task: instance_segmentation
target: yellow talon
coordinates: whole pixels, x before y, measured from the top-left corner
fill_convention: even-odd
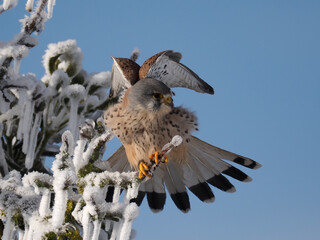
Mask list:
[[[164,155],[163,158],[163,162],[166,163],[168,162],[168,159],[166,155]]]
[[[152,153],[149,157],[149,158],[152,162],[153,160],[157,166],[161,163],[159,162],[167,163],[168,161],[168,159],[166,155],[163,155],[158,152],[156,152]],[[160,154],[160,159],[161,159],[163,160],[159,160],[159,156]]]
[[[159,158],[159,152],[156,152],[152,153],[149,157],[149,159],[153,160],[156,164],[157,165],[160,163]]]
[[[150,178],[152,177],[148,172],[150,169],[148,165],[143,161],[140,161],[139,166],[139,177],[138,175],[139,179],[145,178],[144,177],[146,176]]]

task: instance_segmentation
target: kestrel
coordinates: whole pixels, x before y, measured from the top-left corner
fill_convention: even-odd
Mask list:
[[[163,209],[166,197],[165,185],[177,207],[184,212],[189,211],[190,205],[186,187],[204,202],[214,202],[214,195],[208,184],[227,192],[234,192],[235,188],[224,175],[246,182],[251,181],[251,178],[241,171],[223,160],[224,159],[254,169],[260,168],[260,164],[250,159],[224,150],[211,145],[191,135],[192,131],[198,130],[197,118],[194,113],[182,107],[173,107],[172,92],[170,88],[160,81],[150,78],[140,80],[127,90],[122,101],[108,108],[104,115],[105,123],[121,141],[123,146],[107,160],[115,171],[129,171],[132,167],[148,177],[148,167],[152,161],[157,161],[157,154],[166,143],[170,142],[173,136],[180,135],[183,139],[183,143],[167,154],[167,162],[159,165],[150,179],[141,185],[136,202],[140,205],[146,193],[150,208],[156,212]]]
[[[119,58],[111,57],[114,61],[112,69],[110,97],[118,96],[121,91],[125,90],[135,83],[140,79],[151,78],[161,81],[171,88],[176,87],[181,87],[188,88],[201,93],[206,93],[213,94],[214,92],[213,88],[189,68],[181,63],[182,54],[171,50],[168,50],[157,53],[148,59],[140,66],[130,59],[124,58]]]

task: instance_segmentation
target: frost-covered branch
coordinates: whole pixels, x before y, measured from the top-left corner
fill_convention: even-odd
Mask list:
[[[0,14],[3,13],[3,12],[15,7],[17,5],[18,1],[19,0],[3,0],[3,4],[1,5],[0,6]]]
[[[61,132],[67,127],[70,129],[74,138],[78,139],[78,131],[77,126],[81,123],[88,117],[95,119],[101,115],[102,109],[108,101],[108,97],[106,93],[109,86],[110,76],[110,72],[105,72],[90,74],[83,70],[81,65],[82,57],[82,52],[73,39],[55,44],[50,44],[43,58],[43,64],[46,70],[46,75],[39,82],[33,74],[21,75],[5,80],[6,84],[2,85],[2,94],[0,91],[0,100],[3,99],[0,103],[0,119],[3,123],[2,134],[3,149],[8,165],[9,169],[18,169],[11,163],[10,159],[16,158],[18,150],[21,158],[25,160],[24,165],[26,169],[46,171],[42,165],[42,158],[48,151],[52,155],[57,149],[55,145],[61,137]]]
[[[8,42],[0,42],[0,214],[0,238],[11,240],[17,237],[24,240],[39,239],[97,239],[102,236],[106,239],[116,239],[127,240],[132,237],[132,223],[139,214],[139,207],[130,201],[137,197],[139,186],[142,180],[138,178],[138,172],[115,173],[101,160],[108,141],[114,136],[104,125],[100,118],[102,111],[115,102],[117,98],[108,99],[107,91],[110,86],[110,72],[88,73],[82,67],[83,55],[75,40],[68,40],[49,44],[42,61],[46,73],[40,80],[34,73],[20,74],[21,60],[27,57],[30,49],[37,45],[37,38],[32,35],[43,31],[45,22],[51,17],[55,0],[27,0],[26,9],[31,13],[22,20],[21,32]],[[17,4],[18,0],[4,0],[0,12],[12,8]],[[176,139],[164,147],[160,157],[171,150],[180,141]],[[51,171],[44,163],[47,156],[55,157]],[[140,51],[136,49],[131,53],[131,59],[136,61]],[[151,174],[157,166],[151,167]],[[106,201],[111,195],[113,200]]]
[[[28,173],[23,177],[16,171],[12,171],[4,178],[0,180],[0,205],[1,219],[5,222],[4,235],[5,239],[11,239],[17,232],[21,239],[60,239],[91,239],[98,240],[100,235],[108,239],[129,240],[132,236],[132,224],[139,214],[139,207],[131,200],[137,197],[141,180],[136,172],[113,172],[99,168],[101,161],[101,157],[112,134],[106,130],[100,121],[95,122],[88,119],[80,127],[80,139],[75,143],[71,132],[67,131],[62,134],[62,144],[53,164],[53,176],[37,172]],[[181,137],[175,136],[170,143],[165,145],[159,155],[160,158],[181,143]],[[106,201],[110,190],[113,195],[111,202]],[[123,197],[119,198],[122,191]],[[49,203],[53,201],[53,206]]]
[[[95,163],[100,162],[106,144],[111,138],[110,132],[105,132],[101,122],[96,123],[88,119],[80,128],[81,139],[75,145],[72,133],[68,130],[62,134],[62,143],[53,165],[53,176],[37,172],[29,173],[23,177],[16,171],[10,172],[4,179],[0,179],[0,203],[1,219],[5,222],[4,235],[5,239],[12,239],[16,232],[25,240],[68,236],[79,240],[81,231],[84,239],[98,239],[100,234],[104,234],[109,239],[129,239],[133,222],[139,212],[138,205],[129,201],[137,196],[140,183],[135,172],[122,173],[106,171],[95,166]],[[112,202],[106,202],[106,197],[111,187],[115,189]],[[123,200],[119,201],[121,190],[125,190]],[[79,148],[79,145],[83,145],[82,140],[85,140],[84,147]],[[90,165],[90,172],[85,168]],[[49,206],[53,199],[53,207]],[[82,156],[80,163],[78,156]]]
[[[9,67],[13,59],[14,61],[14,73],[18,75],[21,59],[24,58],[28,53],[29,49],[37,45],[37,39],[30,36],[35,32],[40,33],[44,28],[44,24],[50,17],[51,19],[53,5],[51,0],[39,0],[35,9],[30,16],[26,16],[22,21],[22,28],[20,33],[15,36],[13,40],[7,43],[2,46],[0,44],[0,82],[2,78],[8,78],[8,73],[10,76]],[[17,4],[17,0],[5,0],[2,7],[5,10]],[[33,1],[28,1],[27,6],[32,9]],[[48,12],[45,11],[47,6]]]

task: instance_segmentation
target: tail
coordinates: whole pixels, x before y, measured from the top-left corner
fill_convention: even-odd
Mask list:
[[[230,152],[211,145],[195,137],[191,137],[188,147],[188,160],[181,164],[174,161],[170,161],[166,164],[162,164],[156,170],[152,178],[145,183],[141,184],[138,197],[132,201],[140,205],[145,195],[147,195],[148,203],[152,211],[157,212],[163,210],[165,204],[166,196],[165,185],[175,205],[182,211],[187,212],[191,209],[186,187],[203,202],[213,202],[215,198],[209,184],[225,192],[235,192],[235,188],[225,176],[226,175],[243,182],[250,182],[252,179],[245,173],[231,165],[227,161],[233,162],[252,169],[257,169],[262,166],[253,160]],[[118,171],[125,171],[129,169],[129,164],[125,156],[124,149],[122,146],[108,161],[113,170]]]

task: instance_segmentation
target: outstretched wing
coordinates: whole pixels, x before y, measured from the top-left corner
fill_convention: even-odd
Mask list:
[[[156,79],[163,82],[170,88],[175,87],[182,87],[191,89],[201,93],[206,93],[213,94],[214,92],[213,88],[207,83],[202,79],[194,72],[186,66],[180,63],[182,57],[181,53],[172,51],[173,50],[168,50],[159,53],[151,57],[144,62],[140,69],[139,74],[139,78],[142,79],[148,77]]]
[[[114,61],[112,68],[111,79],[111,86],[109,96],[110,98],[118,96],[123,90],[127,89],[131,86],[135,84],[139,79],[139,72],[140,66],[136,63],[130,59],[125,58],[121,58],[111,57]]]

